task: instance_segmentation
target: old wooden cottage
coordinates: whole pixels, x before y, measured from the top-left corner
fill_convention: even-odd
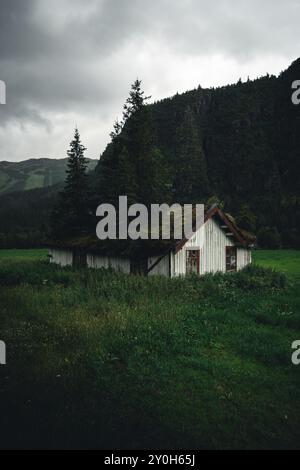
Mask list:
[[[92,268],[109,268],[126,273],[137,273],[147,275],[161,275],[169,277],[183,276],[192,273],[202,275],[206,273],[231,272],[239,270],[251,263],[251,250],[255,242],[255,237],[247,232],[238,228],[233,218],[215,205],[205,213],[204,224],[188,239],[178,240],[166,248],[160,250],[156,253],[144,252],[143,256],[135,257],[104,253],[96,248],[83,244],[76,245],[66,244],[62,246],[52,245],[49,250],[50,262],[63,266],[82,265]]]

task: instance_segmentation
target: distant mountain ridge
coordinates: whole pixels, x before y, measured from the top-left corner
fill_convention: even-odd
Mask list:
[[[11,193],[9,192],[28,190],[53,186],[65,180],[66,170],[67,158],[60,159],[44,158],[32,159],[34,158],[18,162],[0,161],[0,194]],[[93,170],[97,164],[98,160],[88,159],[87,158],[89,171]]]

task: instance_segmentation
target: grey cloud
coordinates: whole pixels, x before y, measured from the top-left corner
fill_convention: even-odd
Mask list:
[[[7,105],[0,107],[0,126],[8,128],[12,125],[22,127],[37,126],[34,132],[26,134],[26,149],[40,150],[35,144],[40,127],[45,127],[45,139],[51,138],[51,129],[59,127],[56,131],[60,136],[68,132],[72,116],[76,116],[84,122],[92,143],[92,148],[103,148],[106,142],[104,137],[121,107],[131,82],[139,75],[158,95],[174,93],[174,82],[180,92],[189,82],[183,74],[188,60],[200,69],[195,76],[201,80],[209,59],[215,56],[221,57],[224,62],[235,64],[235,70],[243,70],[246,66],[260,74],[260,65],[266,58],[275,68],[267,71],[278,73],[278,64],[286,64],[297,57],[299,49],[298,20],[300,13],[299,0],[251,0],[220,0],[216,3],[199,0],[83,0],[0,0],[0,79],[5,80],[7,85]],[[1,133],[2,143],[0,158],[5,158],[6,147],[11,152],[11,133]],[[16,155],[11,158],[22,159],[27,155]],[[102,129],[92,128],[95,124]],[[59,146],[56,153],[62,153]]]

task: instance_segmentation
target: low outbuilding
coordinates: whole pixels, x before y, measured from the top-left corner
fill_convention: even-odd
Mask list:
[[[201,227],[194,231],[190,238],[172,242],[158,247],[144,245],[144,249],[140,249],[138,253],[133,255],[119,249],[114,251],[107,250],[96,241],[92,241],[88,238],[83,238],[79,240],[66,242],[53,242],[49,248],[50,262],[65,266],[85,266],[89,268],[109,268],[120,272],[147,275],[159,275],[170,277],[182,276],[193,273],[200,275],[209,273],[238,271],[251,263],[251,250],[255,244],[255,236],[239,228],[231,215],[224,213],[218,206],[213,206],[205,214],[204,223]]]

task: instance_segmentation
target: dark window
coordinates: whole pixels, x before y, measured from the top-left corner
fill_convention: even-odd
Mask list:
[[[234,246],[227,246],[226,249],[226,271],[236,271],[237,269],[237,248]]]
[[[189,274],[194,273],[199,274],[199,268],[200,254],[199,250],[186,250],[186,274]]]

